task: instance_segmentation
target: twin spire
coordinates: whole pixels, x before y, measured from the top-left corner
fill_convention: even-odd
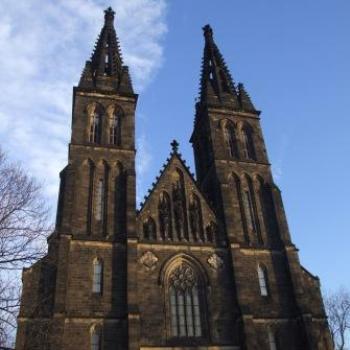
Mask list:
[[[205,42],[202,64],[200,87],[200,102],[202,103],[216,105],[223,105],[236,110],[241,110],[249,112],[257,112],[248,94],[245,90],[243,84],[238,84],[237,89],[235,85],[229,70],[220,51],[214,41],[213,35],[213,31],[209,24],[203,27]]]
[[[133,93],[132,85],[128,69],[128,67],[123,65],[122,57],[118,39],[114,26],[114,17],[115,13],[111,7],[105,10],[104,25],[100,33],[96,42],[95,47],[90,60],[86,62],[85,67],[78,87],[93,88],[107,90],[116,90],[122,93]]]
[[[114,26],[114,19],[115,13],[111,7],[105,10],[104,25],[98,37],[90,60],[86,62],[79,84],[79,88],[88,88],[117,91],[121,93],[134,94],[128,68],[123,63],[121,52],[117,35]],[[213,31],[209,24],[203,27],[205,40],[205,44],[202,64],[200,90],[200,102],[205,104],[222,105],[238,110],[250,112],[257,112],[248,94],[245,90],[243,84],[240,84],[236,87],[222,55],[214,41],[213,35]]]

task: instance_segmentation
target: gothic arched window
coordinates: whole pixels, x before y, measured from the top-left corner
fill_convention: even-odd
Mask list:
[[[110,144],[115,145],[120,145],[121,143],[121,122],[123,113],[121,109],[120,108],[116,108],[111,117],[110,124],[110,141],[109,139]]]
[[[97,144],[101,143],[101,139],[102,121],[102,113],[98,110],[96,108],[91,118],[90,131],[89,141],[93,143],[97,143]]]
[[[268,337],[269,349],[272,350],[278,350],[277,344],[276,337],[275,333],[271,330],[273,329],[269,329],[268,332]]]
[[[198,276],[190,265],[185,263],[182,263],[175,268],[170,274],[168,283],[169,303],[171,330],[171,336],[174,337],[186,338],[191,337],[202,337],[203,335],[202,306],[200,301],[199,284]]]
[[[104,213],[104,202],[105,190],[104,181],[103,179],[99,179],[97,185],[96,192],[95,211],[95,216],[96,220],[101,221],[102,221]]]
[[[259,264],[257,268],[258,282],[259,280],[260,295],[263,296],[267,296],[269,295],[268,284],[268,280],[267,269],[263,266]]]
[[[154,220],[150,217],[149,217],[145,223],[144,221],[143,228],[143,235],[146,240],[156,240],[156,225]]]
[[[245,156],[246,159],[255,160],[256,160],[256,155],[253,137],[253,133],[250,127],[246,126],[242,128],[242,133],[243,141]]]
[[[225,137],[228,147],[228,149],[230,157],[234,158],[238,158],[238,152],[237,141],[236,137],[235,130],[234,126],[230,123],[227,125],[226,125],[224,130],[225,132]]]
[[[171,208],[169,195],[165,192],[162,192],[160,195],[158,207],[159,224],[159,228],[162,240],[163,239],[172,239],[172,229]]]
[[[92,289],[93,293],[100,294],[102,294],[103,274],[103,264],[101,260],[97,259],[95,259],[93,263],[93,284]]]

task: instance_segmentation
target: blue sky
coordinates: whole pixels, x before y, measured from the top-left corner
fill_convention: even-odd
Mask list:
[[[23,162],[25,167],[44,184],[48,200],[55,209],[58,184],[58,172],[66,163],[70,127],[72,86],[77,83],[85,61],[89,56],[103,21],[103,9],[111,4],[117,13],[117,30],[121,43],[125,63],[129,65],[135,88],[140,95],[137,112],[138,176],[138,200],[143,197],[169,153],[171,139],[178,139],[183,156],[194,170],[192,150],[188,141],[192,130],[194,110],[194,99],[198,96],[200,65],[203,47],[202,25],[212,24],[216,41],[236,82],[243,82],[257,107],[262,110],[262,125],[275,180],[282,190],[285,207],[293,240],[300,249],[300,255],[303,265],[321,278],[323,289],[334,289],[341,285],[350,286],[350,279],[348,274],[350,237],[349,232],[349,168],[350,90],[350,50],[348,45],[350,4],[348,0],[297,0],[291,1],[271,0],[221,1],[185,0],[115,0],[107,1],[75,0],[2,0],[0,4],[0,63],[1,76],[0,115],[0,142],[11,158]]]

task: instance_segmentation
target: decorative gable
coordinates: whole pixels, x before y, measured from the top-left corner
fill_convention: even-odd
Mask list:
[[[182,242],[215,243],[218,237],[218,225],[215,215],[197,186],[194,179],[177,151],[177,144],[176,141],[172,143],[173,147],[173,151],[169,160],[165,167],[138,214],[138,230],[140,240],[149,241]]]

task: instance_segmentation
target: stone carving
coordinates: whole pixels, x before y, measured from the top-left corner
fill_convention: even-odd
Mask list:
[[[139,258],[139,262],[145,266],[147,270],[154,270],[157,264],[158,260],[159,260],[155,254],[149,251],[147,251]]]
[[[167,239],[166,238],[170,239],[172,238],[171,225],[171,221],[170,202],[167,193],[161,193],[159,203],[159,216],[160,232],[163,239]]]
[[[184,213],[183,196],[182,189],[180,183],[177,183],[177,184],[173,186],[173,197],[174,211],[175,227],[177,235],[180,240],[184,237]]]
[[[215,270],[222,268],[224,263],[222,258],[215,253],[209,257],[207,261],[210,266]]]
[[[170,282],[170,284],[174,286],[177,289],[181,289],[183,290],[190,289],[197,284],[197,277],[193,270],[190,266],[185,264],[181,264],[173,270],[169,278]]]
[[[203,234],[202,219],[200,203],[198,197],[194,195],[192,195],[191,202],[190,201],[189,211],[190,225],[192,234],[195,241],[199,239],[204,240]]]

